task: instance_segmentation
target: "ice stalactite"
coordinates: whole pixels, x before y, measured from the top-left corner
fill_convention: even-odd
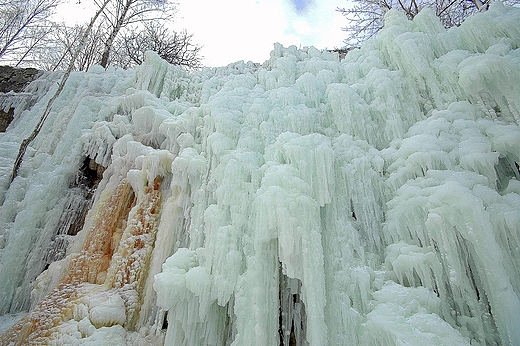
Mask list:
[[[519,84],[520,74],[520,11],[494,2],[488,12],[476,14],[459,27],[444,31],[432,12],[423,11],[412,21],[391,10],[379,35],[340,60],[334,53],[276,45],[269,60],[262,64],[238,62],[224,67],[187,72],[149,52],[143,65],[128,71],[93,68],[87,73],[72,74],[42,132],[31,145],[14,182],[0,197],[0,312],[14,312],[32,307],[25,319],[3,335],[1,340],[37,340],[47,344],[100,345],[368,345],[520,345],[520,170]],[[14,161],[13,152],[52,93],[53,80],[43,76],[32,108],[19,112],[5,133],[0,134],[0,171]],[[74,179],[86,160],[102,174],[81,231],[76,234],[85,199]],[[50,252],[60,235],[70,233],[64,259]]]

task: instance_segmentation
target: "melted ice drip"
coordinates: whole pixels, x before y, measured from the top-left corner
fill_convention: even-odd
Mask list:
[[[18,176],[4,195],[0,218],[0,312],[27,308],[31,289],[33,308],[24,321],[2,335],[3,340],[35,340],[59,344],[162,345],[460,345],[520,345],[520,114],[520,10],[495,3],[488,12],[476,14],[459,27],[445,31],[432,13],[424,10],[412,21],[395,11],[387,13],[385,30],[340,61],[335,53],[277,45],[264,65],[240,62],[224,67],[188,73],[149,53],[143,66],[128,71],[94,68],[87,73],[73,74],[42,132],[29,149]],[[64,259],[54,262],[35,280],[44,266],[44,254],[61,224],[74,223],[73,219],[59,220],[73,199],[65,197],[71,186],[64,177],[73,177],[85,156],[106,167],[81,231],[73,236]],[[22,112],[1,137],[0,166],[4,172],[14,159],[11,152],[33,126],[49,95],[44,93],[31,109]]]

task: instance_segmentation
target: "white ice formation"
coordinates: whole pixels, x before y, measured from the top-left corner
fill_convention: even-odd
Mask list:
[[[262,65],[240,62],[223,67],[190,72],[168,64],[151,52],[142,66],[128,71],[93,68],[87,73],[72,73],[41,132],[28,149],[16,179],[9,185],[9,175],[20,143],[32,130],[57,86],[58,74],[47,74],[28,87],[33,99],[19,98],[14,121],[0,139],[0,315],[30,309],[29,314],[0,337],[2,344],[93,345],[520,345],[520,10],[495,3],[488,12],[474,15],[460,27],[445,31],[431,12],[423,11],[411,22],[398,12],[388,12],[385,30],[340,61],[334,53],[275,45],[271,58]]]

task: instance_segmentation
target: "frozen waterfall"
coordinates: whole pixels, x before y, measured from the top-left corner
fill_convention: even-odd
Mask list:
[[[131,70],[93,68],[87,73],[72,73],[42,130],[27,150],[16,180],[8,182],[20,142],[30,134],[56,88],[61,73],[47,73],[28,86],[23,97],[12,97],[9,106],[15,108],[14,120],[0,139],[0,322],[21,311],[26,315],[0,335],[0,345],[305,345],[520,345],[520,9],[494,4],[489,11],[470,17],[462,26],[445,31],[432,13],[424,10],[411,22],[399,12],[388,12],[383,32],[340,61],[335,53],[275,45],[269,60],[261,64],[239,62],[223,67],[187,72],[149,53],[143,65]]]

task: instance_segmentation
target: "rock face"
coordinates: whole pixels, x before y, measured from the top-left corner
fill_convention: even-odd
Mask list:
[[[15,68],[8,66],[0,66],[0,92],[5,93],[12,91],[17,92],[21,92],[26,85],[38,77],[40,73],[37,69],[31,68]]]
[[[0,93],[5,94],[11,92],[18,93],[22,91],[27,84],[34,80],[41,74],[39,70],[32,68],[15,68],[8,66],[0,66]],[[9,107],[5,109],[2,104],[0,111],[0,132],[5,132],[7,128],[13,119],[14,115],[14,109]],[[2,95],[3,100],[10,95]]]

